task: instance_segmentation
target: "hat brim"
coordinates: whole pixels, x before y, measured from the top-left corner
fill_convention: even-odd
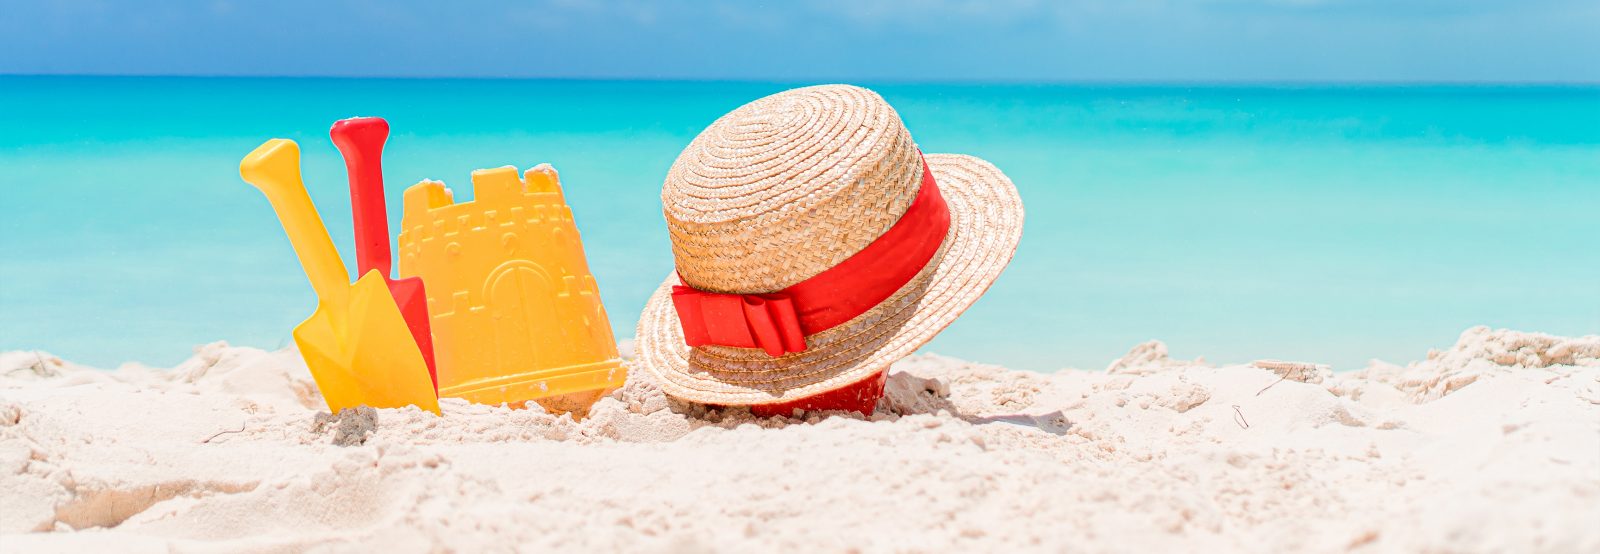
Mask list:
[[[844,324],[807,337],[806,351],[771,358],[763,350],[715,346],[687,347],[671,296],[671,287],[679,283],[676,273],[667,277],[647,303],[638,324],[636,365],[651,371],[666,394],[690,401],[723,405],[756,405],[788,402],[844,387],[881,371],[925,344],[957,318],[989,288],[1012,258],[1021,236],[1024,210],[1014,185],[998,168],[976,157],[951,154],[929,154],[925,156],[951,214],[950,230],[940,250],[926,268],[887,300]]]

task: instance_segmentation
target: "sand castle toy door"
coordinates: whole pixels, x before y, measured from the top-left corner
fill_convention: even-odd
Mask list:
[[[437,358],[439,395],[488,404],[519,404],[533,399],[552,411],[583,413],[608,390],[622,386],[626,376],[596,285],[588,267],[579,235],[554,168],[541,164],[520,177],[513,166],[472,172],[475,200],[456,204],[442,182],[425,181],[406,189],[400,238],[400,275],[421,277],[425,283]]]

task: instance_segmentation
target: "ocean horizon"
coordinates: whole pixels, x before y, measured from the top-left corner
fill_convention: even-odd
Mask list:
[[[923,351],[1027,370],[1100,369],[1139,342],[1160,338],[1177,357],[1232,363],[1274,357],[1358,369],[1372,356],[1401,364],[1453,343],[1462,330],[1478,325],[1569,335],[1600,334],[1600,84],[1121,82],[1058,83],[864,82],[894,105],[924,152],[973,154],[994,163],[1016,182],[1027,212],[1021,248],[992,291]],[[6,208],[0,246],[0,350],[36,349],[103,368],[130,361],[165,367],[188,357],[193,346],[219,340],[271,350],[289,345],[290,330],[313,310],[315,299],[267,202],[238,178],[238,160],[268,137],[299,141],[307,187],[347,264],[353,266],[350,208],[342,159],[327,137],[328,126],[346,116],[382,116],[393,127],[384,158],[391,232],[399,229],[400,191],[423,178],[443,180],[464,200],[472,197],[467,177],[474,169],[552,163],[560,173],[617,338],[630,338],[644,300],[673,268],[658,196],[667,167],[693,136],[720,115],[752,99],[810,82],[526,79],[0,76],[0,199]]]

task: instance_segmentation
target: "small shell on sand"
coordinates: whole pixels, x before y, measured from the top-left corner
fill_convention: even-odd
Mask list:
[[[1283,379],[1311,383],[1319,383],[1323,380],[1322,372],[1330,371],[1328,366],[1305,362],[1299,362],[1270,359],[1252,361],[1251,366],[1272,371]]]

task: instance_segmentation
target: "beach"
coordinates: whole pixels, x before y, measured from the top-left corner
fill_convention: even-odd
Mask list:
[[[1374,361],[1362,370],[1334,372],[1311,361],[1264,360],[1224,365],[1173,357],[1158,340],[1137,345],[1107,366],[1042,374],[931,355],[912,356],[892,367],[886,396],[872,417],[808,413],[797,419],[755,419],[742,409],[716,409],[669,400],[641,370],[584,419],[443,399],[443,418],[410,407],[319,416],[324,404],[297,353],[207,344],[177,367],[97,370],[33,350],[0,353],[0,545],[15,552],[482,551],[524,550],[685,552],[780,551],[860,552],[1013,551],[1600,552],[1600,336],[1568,337],[1477,327],[1404,365]]]
[[[327,2],[44,2],[7,5],[0,54],[0,520],[0,553],[1062,553],[1600,554],[1600,63],[1600,2],[903,2],[453,2],[334,0]]]

